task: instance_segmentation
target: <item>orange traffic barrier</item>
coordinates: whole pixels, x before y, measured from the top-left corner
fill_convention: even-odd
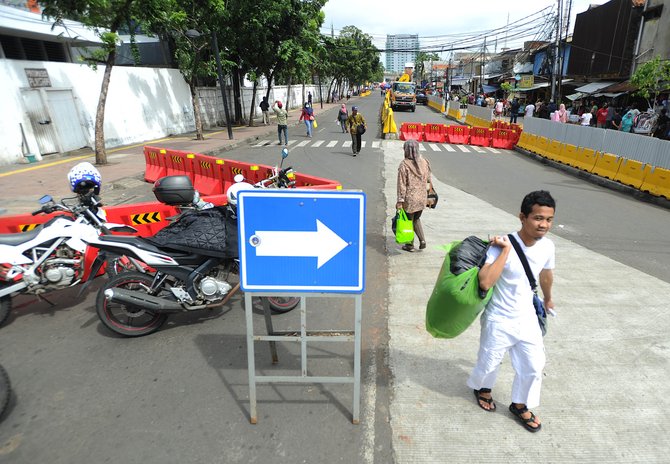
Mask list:
[[[640,188],[642,190],[656,196],[662,196],[670,200],[670,170],[658,167],[654,167],[646,176]]]
[[[473,145],[487,147],[491,146],[491,135],[493,130],[489,128],[473,126],[470,130],[470,144]]]
[[[193,161],[195,158],[194,154],[178,150],[167,149],[165,158],[166,162],[166,175],[170,176],[173,175],[188,175],[193,182],[194,179]]]
[[[204,195],[213,195],[225,193],[225,187],[223,178],[222,167],[225,163],[225,160],[205,155],[197,155],[193,164],[194,172],[194,179],[193,181],[195,189]]]
[[[48,214],[41,214],[33,216],[32,214],[23,214],[7,216],[0,216],[0,233],[6,234],[9,233],[14,233],[27,232],[48,221],[59,214],[63,215],[63,212]]]
[[[609,153],[599,153],[593,168],[591,172],[599,176],[614,180],[622,161],[622,158]]]
[[[342,188],[341,184],[337,181],[332,180],[309,175],[301,173],[294,173],[294,177],[295,183],[296,188],[312,189],[325,190],[341,190]]]
[[[614,179],[615,180],[623,184],[632,186],[638,189],[641,187],[647,175],[651,170],[651,166],[647,164],[634,160],[624,159]]]
[[[420,123],[408,123],[406,122],[401,124],[400,133],[401,133],[400,138],[402,140],[408,140],[412,139],[420,142],[423,141],[423,125]]]
[[[469,144],[470,138],[470,133],[471,129],[469,126],[455,125],[449,125],[447,128],[447,143],[464,144]]]
[[[167,175],[167,170],[165,158],[167,152],[163,149],[149,146],[144,146],[145,166],[146,164],[144,180],[153,183],[158,179]]]
[[[508,129],[501,129],[500,128],[492,130],[491,146],[495,148],[512,149],[516,141],[516,133]]]
[[[444,124],[424,124],[424,139],[429,142],[445,143],[447,139],[447,126]]]

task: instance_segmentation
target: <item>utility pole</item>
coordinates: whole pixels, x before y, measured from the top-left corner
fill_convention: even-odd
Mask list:
[[[554,57],[552,69],[551,90],[551,95],[550,99],[557,103],[557,79],[559,72],[559,57],[560,31],[561,3],[561,0],[557,0],[556,30],[556,34],[554,46]]]
[[[484,38],[483,48],[482,55],[482,60],[480,74],[480,78],[479,82],[480,86],[480,90],[483,94],[484,92],[483,86],[484,74],[484,70],[486,58],[486,41],[487,37],[485,35]]]

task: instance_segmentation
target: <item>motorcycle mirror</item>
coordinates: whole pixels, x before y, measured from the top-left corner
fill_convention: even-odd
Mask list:
[[[53,198],[49,195],[45,195],[39,199],[39,203],[42,204],[46,204],[53,201]]]
[[[282,159],[284,159],[288,157],[289,153],[287,148],[283,148],[282,151]]]
[[[234,179],[235,183],[243,182],[244,180],[244,176],[242,174],[238,174],[234,176]]]

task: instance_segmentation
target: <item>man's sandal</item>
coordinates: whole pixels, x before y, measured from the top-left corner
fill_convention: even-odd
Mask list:
[[[492,398],[487,398],[482,396],[481,393],[491,393],[491,389],[487,388],[482,388],[478,390],[474,390],[474,394],[478,404],[480,408],[488,412],[492,412],[496,410],[496,404]],[[484,407],[481,402],[486,402],[489,406],[489,408]]]
[[[528,410],[525,406],[521,409],[517,408],[512,402],[509,407],[510,412],[517,417],[523,426],[529,431],[533,433],[538,432],[541,428],[541,424],[537,424],[535,421],[536,418],[534,414]],[[530,416],[527,420],[521,416],[523,414],[527,412],[530,412]],[[536,424],[536,426],[530,425],[532,424]]]

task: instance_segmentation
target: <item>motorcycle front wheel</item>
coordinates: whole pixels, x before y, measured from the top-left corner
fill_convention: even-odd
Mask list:
[[[11,394],[11,387],[9,378],[7,373],[1,364],[0,367],[0,421],[9,403],[10,398]]]
[[[272,297],[267,297],[268,302],[270,307],[273,312],[278,313],[286,313],[294,309],[300,302],[300,298],[296,297],[279,297],[276,296]]]
[[[168,315],[155,312],[139,306],[125,304],[108,300],[103,292],[108,289],[119,288],[147,293],[151,287],[153,280],[153,276],[137,272],[123,272],[108,281],[106,285],[99,291],[96,301],[96,311],[102,323],[109,329],[115,333],[129,337],[137,337],[150,334],[158,330],[167,320]]]
[[[11,311],[11,297],[10,295],[0,298],[0,327],[5,323],[9,316]]]

